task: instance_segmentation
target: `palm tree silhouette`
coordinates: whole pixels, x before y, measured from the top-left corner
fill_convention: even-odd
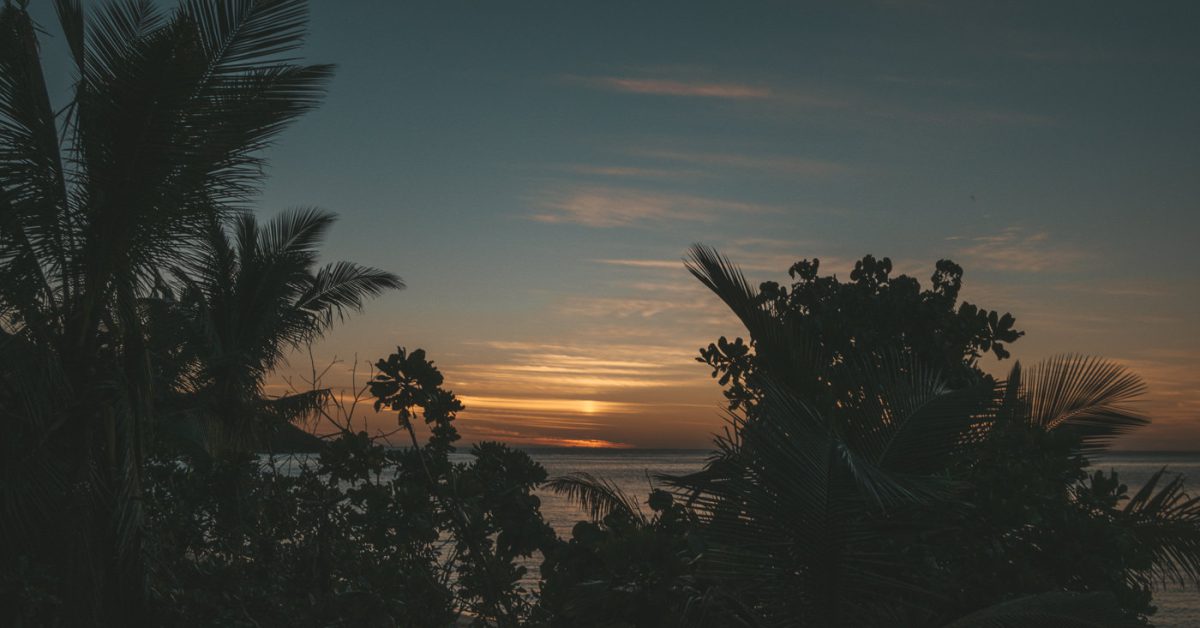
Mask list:
[[[263,150],[288,123],[318,104],[332,66],[296,64],[287,57],[302,43],[307,16],[303,0],[189,1],[168,14],[148,0],[126,0],[109,4],[87,16],[79,0],[58,0],[55,4],[76,77],[64,108],[53,107],[39,57],[38,29],[21,3],[6,1],[0,9],[0,312],[3,413],[7,431],[2,494],[4,559],[33,547],[41,563],[61,565],[67,577],[61,588],[72,625],[139,624],[146,584],[141,555],[140,464],[145,433],[154,416],[152,371],[145,340],[141,301],[162,279],[162,268],[204,257],[213,225],[243,211],[263,178]],[[52,394],[40,400],[30,396],[38,390]]]
[[[171,370],[188,375],[177,383],[184,398],[176,403],[189,411],[186,415],[209,455],[246,451],[263,443],[269,433],[300,419],[322,401],[327,391],[318,390],[271,399],[264,391],[264,381],[289,352],[321,336],[332,324],[350,312],[361,310],[366,299],[405,286],[395,274],[349,262],[334,262],[318,267],[318,246],[335,220],[332,214],[306,208],[285,213],[262,226],[249,214],[238,216],[229,232],[215,225],[198,259],[188,266],[175,268],[171,274],[180,288],[179,300],[167,311],[160,311],[158,328],[180,345],[173,352],[191,363]]]

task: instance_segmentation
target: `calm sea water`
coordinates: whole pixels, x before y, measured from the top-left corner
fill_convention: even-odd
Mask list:
[[[1131,495],[1141,488],[1149,477],[1163,467],[1167,467],[1169,473],[1183,475],[1186,479],[1186,489],[1190,495],[1200,494],[1200,452],[1126,452],[1109,454],[1099,458],[1094,463],[1093,468],[1118,472],[1121,481],[1128,487]],[[1154,601],[1159,610],[1153,617],[1154,624],[1161,627],[1200,627],[1200,593],[1194,589],[1169,585],[1155,593]]]
[[[643,505],[651,489],[653,476],[658,473],[681,474],[701,469],[709,452],[693,450],[599,450],[577,449],[531,449],[526,451],[544,466],[552,477],[573,472],[585,472],[614,482]],[[1110,453],[1095,461],[1094,468],[1116,471],[1132,493],[1142,486],[1151,475],[1163,466],[1188,478],[1189,493],[1200,493],[1200,453],[1151,452]],[[1167,587],[1155,594],[1155,603],[1160,609],[1153,619],[1158,627],[1200,627],[1200,593],[1193,589]],[[543,491],[540,495],[543,501],[542,512],[560,536],[568,536],[573,525],[585,516],[580,510],[562,497]],[[536,574],[536,565],[530,571]]]

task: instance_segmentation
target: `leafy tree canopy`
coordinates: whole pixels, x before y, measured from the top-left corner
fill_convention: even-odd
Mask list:
[[[852,360],[881,364],[891,355],[913,355],[924,365],[942,374],[952,386],[961,388],[983,376],[977,361],[989,353],[1002,360],[1010,356],[1007,346],[1025,334],[1015,328],[1015,317],[957,300],[963,281],[963,268],[949,260],[938,260],[930,288],[923,290],[917,280],[904,274],[893,276],[892,260],[868,255],[857,262],[846,283],[834,275],[820,276],[820,259],[803,259],[787,270],[793,281],[790,287],[771,281],[761,283],[756,291],[745,286],[743,293],[717,292],[744,319],[751,311],[782,324],[791,340],[812,344],[806,348],[830,366]],[[753,350],[760,340],[754,332],[765,331],[761,324],[750,327],[751,341],[721,339],[700,350],[698,361],[708,364],[723,387],[732,410],[761,397],[761,383],[755,381],[755,373],[764,366]],[[845,398],[845,381],[817,381],[815,375],[807,384],[807,393],[832,400]],[[719,256],[712,250],[697,246],[693,251],[693,273],[706,264],[720,265]],[[696,274],[702,282],[715,289],[714,277]]]

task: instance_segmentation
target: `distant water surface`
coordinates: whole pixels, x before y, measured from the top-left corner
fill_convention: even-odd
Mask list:
[[[647,515],[652,513],[645,504],[652,486],[662,486],[653,478],[657,474],[679,475],[701,470],[710,453],[704,450],[597,449],[569,448],[528,448],[527,453],[544,466],[551,478],[577,472],[584,472],[614,483],[640,504]],[[585,517],[583,511],[563,497],[543,489],[538,493],[542,500],[542,514],[561,537],[569,537],[574,524]]]
[[[1154,473],[1165,466],[1169,474],[1163,481],[1176,474],[1184,475],[1186,481],[1185,490],[1191,495],[1200,494],[1200,452],[1115,452],[1096,458],[1092,468],[1107,471],[1116,471],[1121,482],[1127,486],[1129,495],[1134,495]],[[1162,627],[1200,627],[1200,593],[1193,588],[1167,585],[1155,593],[1154,602],[1160,610],[1151,618],[1155,625]]]

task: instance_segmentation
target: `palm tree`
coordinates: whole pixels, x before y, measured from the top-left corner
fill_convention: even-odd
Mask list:
[[[76,77],[65,106],[53,106],[41,66],[37,29],[22,3],[6,0],[0,10],[0,320],[5,406],[23,410],[5,413],[6,429],[17,437],[8,445],[23,463],[4,469],[4,560],[38,547],[37,563],[62,566],[61,589],[72,625],[139,623],[145,586],[140,550],[140,465],[145,429],[154,414],[151,373],[139,305],[171,262],[198,258],[212,224],[245,209],[263,177],[263,150],[288,123],[318,104],[331,66],[295,64],[286,57],[302,43],[307,12],[303,0],[189,0],[168,15],[152,0],[120,0],[86,15],[79,0],[56,0],[55,5]],[[24,477],[11,468],[53,468],[68,491],[61,497],[12,489]],[[22,383],[38,376],[59,384],[52,397],[44,402],[8,404],[32,389]],[[21,529],[42,530],[37,536],[10,536]]]
[[[1013,428],[1060,436],[1071,457],[1103,451],[1116,436],[1147,422],[1127,404],[1144,390],[1139,379],[1118,366],[1100,360],[1070,356],[1051,359],[1023,373],[1019,363],[1005,383],[983,378],[967,387],[951,389],[940,375],[901,355],[832,361],[815,355],[813,343],[794,336],[754,292],[739,270],[714,250],[695,247],[687,268],[727,304],[747,327],[758,358],[757,402],[730,415],[731,429],[716,438],[717,450],[702,472],[664,479],[691,504],[706,543],[697,571],[721,592],[715,618],[742,618],[748,625],[779,626],[905,625],[944,617],[938,592],[928,585],[928,558],[907,545],[946,532],[924,510],[949,515],[972,505],[961,503],[962,480],[958,467]],[[1178,479],[1157,490],[1154,479],[1122,508],[1106,507],[1099,517],[1114,522],[1133,544],[1153,557],[1150,566],[1125,566],[1122,577],[1137,581],[1161,573],[1200,584],[1200,503],[1183,493]],[[1007,602],[961,619],[955,626],[1012,625],[1124,625],[1129,619],[1099,590],[1087,599],[1049,593]],[[573,488],[597,503],[604,486]],[[832,380],[846,385],[845,394],[822,394]]]
[[[190,267],[176,268],[172,275],[181,288],[179,301],[169,310],[158,309],[159,332],[183,346],[174,350],[187,365],[176,369],[182,376],[176,384],[183,398],[176,403],[188,410],[184,425],[199,427],[202,445],[209,455],[243,451],[260,444],[274,430],[298,420],[323,400],[326,390],[271,398],[264,391],[265,378],[286,358],[286,353],[320,337],[331,325],[351,311],[361,310],[365,299],[405,285],[394,274],[348,262],[329,263],[317,268],[317,247],[335,220],[331,214],[309,209],[284,213],[262,227],[251,214],[239,216],[232,226],[233,239],[222,227],[214,226],[199,260]]]

